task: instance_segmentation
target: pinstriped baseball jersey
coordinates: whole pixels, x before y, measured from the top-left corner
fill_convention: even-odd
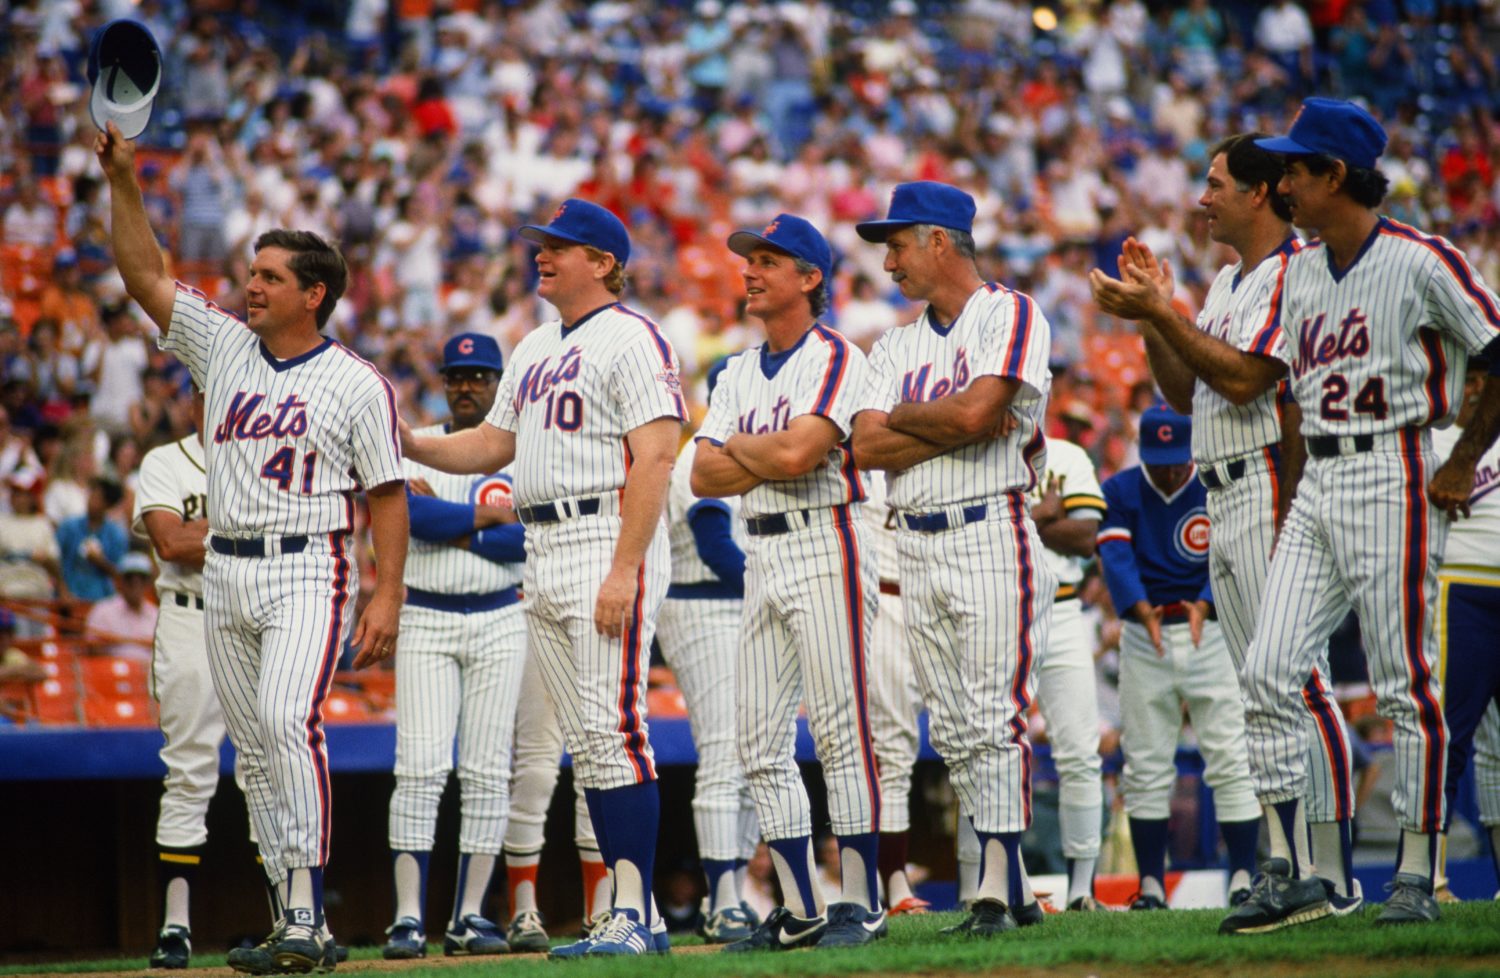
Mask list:
[[[626,433],[659,418],[687,419],[676,354],[651,320],[617,302],[586,315],[569,327],[556,320],[539,326],[518,345],[505,372],[487,422],[518,435],[513,480],[518,506],[622,490],[630,463]]]
[[[153,511],[173,512],[187,522],[205,518],[207,502],[204,449],[196,432],[176,442],[153,449],[144,456],[139,469],[132,528],[139,535],[146,536],[144,514]],[[156,582],[157,593],[178,592],[201,596],[203,592],[202,574],[200,569],[165,560],[158,557],[159,573]]]
[[[742,552],[746,550],[748,539],[743,522],[739,517],[740,501],[738,496],[715,499],[701,499],[693,494],[690,485],[692,468],[697,446],[696,441],[689,441],[682,449],[673,472],[666,508],[671,556],[671,584],[690,584],[718,581],[717,575],[699,556],[689,517],[698,507],[715,506],[726,510],[730,517],[731,536]]]
[[[524,564],[492,561],[444,542],[425,541],[413,536],[410,541],[404,579],[408,586],[445,594],[491,593],[520,584]],[[405,458],[403,463],[408,479],[422,478],[429,484],[437,498],[474,505],[512,507],[512,488],[508,470],[481,476],[448,474]],[[440,424],[418,430],[417,435],[440,435],[447,432],[449,426]]]
[[[1044,478],[1032,489],[1031,500],[1033,505],[1042,498],[1044,487],[1056,481],[1066,517],[1103,519],[1107,509],[1100,484],[1091,459],[1082,448],[1071,442],[1054,438],[1047,441],[1046,469]],[[1049,548],[1043,548],[1043,558],[1061,585],[1077,585],[1082,582],[1089,560],[1058,553]]]
[[[721,445],[736,433],[756,434],[785,430],[793,419],[809,414],[828,418],[844,437],[828,454],[827,463],[796,479],[762,483],[743,495],[743,511],[746,518],[809,508],[828,508],[864,500],[866,493],[861,474],[856,470],[849,441],[854,413],[868,406],[869,370],[863,353],[840,334],[821,324],[815,324],[791,349],[775,354],[764,344],[733,356],[721,377],[708,414],[696,438]]]
[[[330,338],[298,358],[276,360],[244,322],[213,305],[200,293],[179,284],[168,333],[159,344],[182,359],[206,396],[206,465],[209,483],[209,521],[214,532],[232,536],[265,533],[318,535],[353,529],[353,492],[402,480],[394,390],[373,366]]]
[[[895,512],[888,506],[887,497],[886,475],[883,471],[873,470],[863,473],[867,493],[865,516],[869,529],[881,581],[896,583],[899,579],[899,553],[897,545],[897,520]]]
[[[1302,249],[1301,241],[1292,236],[1254,268],[1246,270],[1241,262],[1225,266],[1214,279],[1197,320],[1198,328],[1242,351],[1270,356],[1277,338],[1275,314],[1289,257]],[[1201,466],[1236,458],[1282,440],[1277,395],[1280,384],[1245,405],[1236,405],[1205,383],[1197,382],[1192,397],[1193,457]]]
[[[1331,436],[1388,432],[1411,426],[1447,426],[1456,415],[1468,357],[1500,336],[1500,302],[1451,243],[1382,216],[1350,266],[1336,272],[1329,248],[1317,241],[1289,259],[1276,316],[1284,342],[1274,354],[1290,363],[1295,395],[1304,410],[1303,434]]]
[[[976,377],[990,375],[1022,382],[1010,409],[1021,424],[1008,437],[957,448],[890,477],[889,502],[897,510],[928,510],[1032,488],[1046,462],[1042,428],[1051,376],[1047,366],[1051,343],[1049,323],[1031,297],[989,282],[974,293],[956,319],[947,325],[935,321],[930,307],[910,326],[888,330],[873,347],[870,360],[875,379],[871,406],[888,412],[900,403],[932,401],[967,388]]]
[[[1474,486],[1469,498],[1470,516],[1453,522],[1450,528],[1443,558],[1444,567],[1469,567],[1500,568],[1500,498],[1500,441],[1496,441],[1477,462]],[[1462,432],[1457,426],[1433,432],[1433,447],[1439,459],[1448,459]]]

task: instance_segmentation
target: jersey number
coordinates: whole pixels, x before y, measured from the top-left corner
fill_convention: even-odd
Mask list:
[[[568,432],[577,431],[582,425],[583,403],[580,395],[572,391],[565,391],[561,393],[549,393],[546,406],[544,428],[552,428],[555,424],[558,429]]]
[[[1324,394],[1321,403],[1321,415],[1324,420],[1335,421],[1348,421],[1350,412],[1342,405],[1349,393],[1349,381],[1344,375],[1335,373],[1329,376],[1323,383]],[[1372,416],[1377,420],[1385,420],[1389,409],[1386,399],[1383,377],[1376,376],[1369,379],[1355,396],[1353,404],[1355,412]]]
[[[290,487],[294,467],[295,449],[289,446],[277,450],[263,466],[260,473],[261,477],[274,481],[280,491],[287,491]],[[310,451],[304,457],[302,467],[301,492],[305,494],[311,494],[317,455],[317,451]]]

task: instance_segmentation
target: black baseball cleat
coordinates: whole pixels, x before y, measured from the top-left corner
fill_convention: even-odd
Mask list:
[[[961,923],[941,930],[941,934],[950,936],[987,938],[1018,929],[1019,925],[1006,906],[1002,901],[987,898],[974,900],[970,905],[967,917]]]
[[[1251,934],[1266,933],[1330,916],[1332,912],[1322,881],[1316,877],[1291,879],[1289,860],[1273,857],[1262,864],[1262,871],[1253,881],[1249,897],[1222,920],[1219,929],[1220,934]]]
[[[1441,915],[1438,903],[1430,892],[1431,883],[1427,878],[1411,874],[1398,873],[1388,887],[1391,894],[1374,923],[1378,926],[1437,922]]]
[[[316,927],[304,924],[289,924],[284,930],[279,940],[272,944],[270,952],[277,973],[303,974],[316,971],[324,972],[333,970],[337,963],[337,947],[331,939],[325,939]]]
[[[386,960],[408,960],[426,957],[427,949],[425,933],[422,922],[413,917],[400,917],[386,931],[388,938],[382,948],[382,958]]]
[[[1018,926],[1023,928],[1042,924],[1045,919],[1046,914],[1039,900],[1034,900],[1029,903],[1016,908],[1011,913]]]
[[[509,946],[496,924],[478,914],[463,915],[461,920],[446,933],[444,941],[444,956],[465,955],[483,955],[504,954],[509,952]]]
[[[183,969],[189,966],[191,954],[190,931],[185,927],[173,924],[164,926],[159,933],[157,944],[149,959],[149,968],[154,969]]]
[[[823,916],[809,919],[797,918],[786,907],[777,907],[755,930],[749,938],[723,946],[724,952],[776,951],[807,947],[817,944],[827,930],[828,920]]]
[[[1169,909],[1168,905],[1164,899],[1154,894],[1137,893],[1128,908],[1132,911],[1152,911]]]
[[[827,925],[824,933],[817,943],[818,948],[854,947],[868,944],[885,937],[888,931],[887,916],[884,909],[870,910],[859,904],[848,902],[838,902],[828,906],[826,910]]]
[[[225,962],[236,972],[253,975],[264,975],[274,973],[276,969],[271,950],[272,946],[280,939],[284,925],[279,922],[271,933],[256,946],[247,948],[243,947],[230,949]]]

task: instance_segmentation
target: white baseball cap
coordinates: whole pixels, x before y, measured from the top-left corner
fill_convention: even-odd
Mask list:
[[[150,30],[136,20],[118,19],[106,24],[95,32],[91,44],[86,72],[91,84],[90,112],[96,127],[105,132],[107,122],[114,121],[124,138],[134,139],[142,133],[148,124],[162,74],[160,49]]]

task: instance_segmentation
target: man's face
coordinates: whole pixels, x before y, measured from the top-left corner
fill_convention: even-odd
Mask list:
[[[1227,169],[1226,155],[1221,153],[1212,160],[1204,191],[1198,200],[1208,217],[1210,237],[1215,241],[1233,244],[1254,218],[1253,192],[1242,189]]]
[[[120,593],[128,605],[133,609],[138,609],[143,603],[151,579],[146,575],[138,573],[128,573],[123,575],[120,580]]]
[[[742,274],[746,290],[746,307],[747,313],[763,320],[796,309],[800,303],[805,309],[808,293],[819,286],[821,279],[818,272],[798,272],[794,258],[786,253],[769,247],[756,247],[746,258],[746,266]]]
[[[474,427],[487,416],[493,404],[498,386],[499,372],[487,368],[467,366],[448,369],[443,372],[443,382],[447,401],[455,427],[461,429]]]
[[[1144,468],[1149,479],[1159,490],[1166,494],[1172,494],[1183,485],[1191,475],[1193,467],[1191,462],[1177,464],[1163,465],[1144,464]]]
[[[914,228],[908,226],[893,233],[886,241],[887,251],[884,268],[905,297],[910,300],[925,300],[931,295],[938,283],[938,265],[931,238],[924,244],[920,243]]]
[[[246,286],[247,310],[247,325],[260,336],[273,332],[296,322],[317,308],[325,293],[324,285],[316,283],[309,289],[302,289],[289,263],[293,253],[279,247],[267,246],[257,253],[251,265],[250,276]]]
[[[1283,197],[1291,211],[1293,224],[1303,228],[1319,228],[1328,204],[1336,192],[1333,185],[1334,173],[1314,174],[1308,170],[1305,160],[1294,157],[1288,161],[1285,173],[1276,189]]]
[[[554,238],[547,238],[538,251],[536,260],[539,276],[537,295],[555,303],[588,288],[599,279],[602,262],[591,259],[584,246]]]

